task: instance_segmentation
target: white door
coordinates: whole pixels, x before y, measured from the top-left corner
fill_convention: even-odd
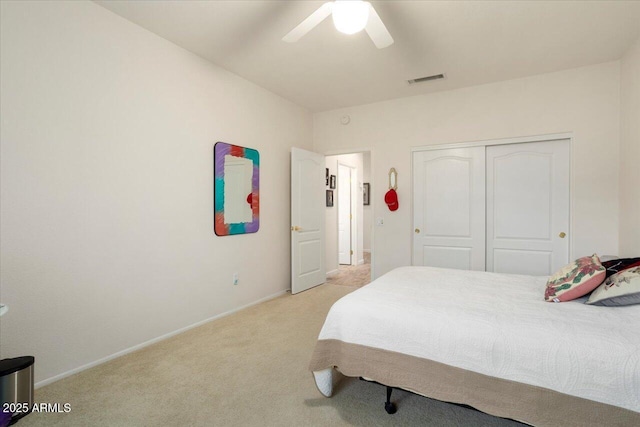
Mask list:
[[[324,283],[326,276],[325,263],[325,159],[323,155],[292,147],[291,160],[291,252],[292,294],[306,290],[314,286]]]
[[[338,209],[338,249],[339,264],[348,265],[352,265],[352,233],[351,220],[352,216],[351,205],[351,180],[352,168],[338,163],[337,191],[338,193],[337,201]]]
[[[487,147],[487,271],[536,275],[550,275],[569,262],[569,228],[570,146],[568,140],[554,141],[514,144]]]
[[[413,265],[427,266],[471,270],[485,270],[485,152],[484,147],[466,148],[413,152],[413,194],[414,206]]]

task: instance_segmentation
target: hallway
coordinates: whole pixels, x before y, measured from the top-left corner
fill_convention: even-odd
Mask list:
[[[357,287],[361,287],[371,282],[370,264],[371,262],[371,254],[365,251],[364,256],[364,264],[358,265],[339,265],[339,271],[327,277],[326,283],[345,286]]]

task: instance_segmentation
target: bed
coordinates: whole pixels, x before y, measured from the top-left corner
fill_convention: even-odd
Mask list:
[[[640,426],[640,305],[621,307],[604,307],[585,305],[583,299],[562,303],[545,303],[543,296],[547,277],[538,277],[420,267],[401,267],[338,300],[330,310],[320,333],[310,364],[319,392],[330,398],[337,372],[350,377],[360,377],[444,401],[469,405],[486,413],[538,426],[601,426]]]

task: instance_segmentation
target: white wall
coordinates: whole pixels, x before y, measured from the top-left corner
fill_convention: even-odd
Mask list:
[[[572,257],[594,253],[613,254],[618,253],[618,186],[620,115],[620,65],[617,61],[593,66],[502,82],[330,111],[314,114],[314,149],[320,153],[365,146],[372,147],[374,182],[386,183],[389,168],[395,167],[398,173],[399,210],[390,213],[383,200],[385,189],[380,184],[372,188],[374,219],[383,218],[384,226],[375,226],[373,268],[376,277],[396,267],[411,264],[412,226],[410,148],[418,146],[569,132],[573,132],[572,173]],[[352,117],[349,125],[342,125],[339,118],[345,115]]]
[[[354,262],[358,263],[363,258],[363,206],[361,202],[362,198],[363,166],[363,153],[355,153],[350,154],[327,156],[325,159],[326,166],[329,170],[330,175],[336,175],[337,180],[338,163],[357,169],[357,184],[358,192],[352,198],[355,208],[355,221],[357,225],[356,245],[354,249]],[[334,190],[334,207],[326,207],[325,217],[326,225],[326,270],[329,275],[338,270],[339,266],[338,257],[338,188]]]
[[[621,100],[621,121],[620,210],[620,255],[624,257],[640,257],[640,39],[638,39],[621,60],[621,82],[620,86]]]
[[[1,9],[1,292],[0,297],[11,309],[1,320],[1,358],[30,354],[36,356],[36,379],[38,383],[187,326],[283,292],[290,284],[289,249],[289,147],[312,148],[312,117],[306,110],[215,66],[91,2],[1,2]],[[213,231],[212,145],[218,140],[259,149],[261,157],[260,231],[255,234],[218,238]],[[239,272],[240,285],[232,286],[232,273]]]

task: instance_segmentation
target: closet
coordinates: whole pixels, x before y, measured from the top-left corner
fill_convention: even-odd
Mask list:
[[[570,156],[570,139],[551,140],[493,145],[479,145],[457,148],[427,149],[413,152],[413,265],[534,275],[549,275],[569,262]]]

